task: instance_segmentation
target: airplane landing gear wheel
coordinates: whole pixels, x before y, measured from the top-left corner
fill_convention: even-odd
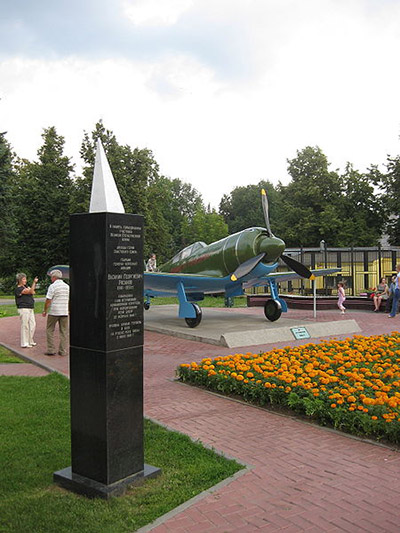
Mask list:
[[[281,306],[279,302],[275,300],[267,300],[267,301],[264,306],[264,313],[266,318],[271,321],[275,321],[279,319],[281,315],[282,311]]]
[[[197,327],[200,323],[202,318],[202,312],[200,307],[196,304],[192,304],[195,310],[196,316],[195,318],[185,318],[185,321],[187,325],[191,328]]]

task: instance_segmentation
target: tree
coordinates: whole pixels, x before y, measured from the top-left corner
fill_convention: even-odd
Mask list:
[[[144,254],[148,255],[152,250],[158,248],[164,249],[168,248],[169,236],[162,231],[163,222],[158,213],[150,208],[149,193],[149,186],[159,177],[159,167],[150,150],[129,147],[120,145],[112,131],[106,129],[100,120],[91,134],[85,133],[80,152],[85,164],[82,177],[76,180],[76,191],[74,201],[74,210],[86,212],[89,210],[90,199],[93,176],[97,139],[101,140],[126,212],[138,214],[144,216],[145,236],[145,245]]]
[[[12,196],[12,183],[14,179],[13,162],[14,157],[12,153],[11,148],[5,137],[5,133],[0,133],[0,275],[5,276],[10,276],[15,274],[15,246],[17,238],[17,232],[14,207],[16,199]]]
[[[319,147],[307,147],[297,153],[297,157],[289,162],[288,170],[292,178],[292,182],[282,189],[284,221],[285,228],[281,236],[289,246],[318,246],[322,239],[331,246],[376,246],[383,230],[385,218],[381,200],[374,191],[374,183],[376,179],[372,170],[363,174],[354,169],[351,164],[347,163],[345,172],[341,175],[336,172],[329,171],[329,162]]]
[[[400,192],[400,156],[396,157],[388,157],[386,165],[387,172],[379,175],[376,181],[380,184],[381,188],[384,192],[383,200],[387,209],[388,220],[386,228],[389,238],[390,245],[400,246],[400,218],[399,214]]]
[[[177,179],[172,180],[159,174],[159,167],[151,151],[147,149],[132,149],[128,146],[121,146],[112,132],[104,127],[103,123],[99,120],[90,136],[85,133],[81,148],[81,155],[84,161],[83,177],[76,180],[76,187],[73,204],[76,212],[88,211],[93,175],[97,139],[101,140],[126,212],[144,215],[145,233],[145,256],[154,251],[158,256],[159,261],[169,258],[185,245],[186,237],[182,232],[182,225],[184,220],[191,220],[197,209],[203,206],[201,196],[192,186]]]
[[[182,228],[185,239],[187,245],[197,241],[202,241],[207,244],[222,239],[228,235],[228,227],[222,216],[215,211],[215,209],[211,210],[209,209],[199,208],[191,219],[185,218],[183,222]]]
[[[297,157],[288,161],[288,171],[293,180],[288,185],[281,187],[283,212],[284,216],[284,230],[280,236],[285,240],[288,246],[318,246],[322,239],[331,244],[336,244],[338,229],[340,225],[340,215],[335,208],[340,202],[340,198],[342,191],[342,182],[337,173],[329,171],[329,162],[319,147],[307,147],[297,153]]]
[[[219,212],[223,217],[228,226],[230,233],[235,233],[252,226],[265,227],[265,223],[262,205],[261,193],[261,189],[265,189],[268,197],[269,206],[270,222],[273,232],[278,235],[281,229],[280,200],[280,194],[269,181],[261,181],[256,185],[241,186],[233,189],[231,193],[222,197],[219,207]]]
[[[164,176],[160,176],[151,183],[149,187],[149,196],[152,202],[152,212],[158,212],[164,222],[164,230],[169,232],[170,240],[168,250],[163,257],[163,259],[168,259],[189,243],[194,234],[189,235],[186,233],[196,213],[205,209],[203,203],[200,193],[189,184],[184,182],[179,179],[170,179]],[[199,240],[196,236],[194,240]],[[157,251],[155,247],[153,251]]]
[[[342,177],[343,188],[339,207],[340,211],[341,223],[338,229],[336,246],[376,246],[382,234],[386,219],[385,209],[382,199],[377,193],[374,188],[374,183],[376,180],[376,169],[371,169],[366,173],[361,173],[354,169],[350,163],[347,163],[345,171]]]
[[[63,155],[64,147],[64,138],[58,135],[54,127],[50,127],[42,133],[43,145],[38,151],[38,162],[31,162],[24,160],[19,160],[16,167],[17,171],[15,180],[13,184],[13,196],[18,199],[15,209],[18,228],[18,251],[16,258],[18,264],[33,275],[44,276],[49,267],[57,263],[66,263],[69,259],[69,224],[70,202],[73,183],[71,176],[73,168],[69,158]]]

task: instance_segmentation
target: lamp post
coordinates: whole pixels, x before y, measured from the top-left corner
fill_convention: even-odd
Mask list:
[[[327,255],[327,242],[326,244],[325,240],[321,240],[320,243],[320,249],[321,253],[324,253],[324,264],[325,270],[327,267],[327,262],[328,264]],[[328,289],[325,282],[325,292],[327,296],[328,294]]]

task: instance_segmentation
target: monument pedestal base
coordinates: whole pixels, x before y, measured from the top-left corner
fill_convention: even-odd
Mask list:
[[[161,469],[145,464],[143,470],[109,485],[107,485],[72,472],[71,467],[68,467],[53,474],[53,479],[55,483],[61,487],[76,493],[84,495],[90,498],[98,497],[104,499],[109,499],[113,497],[122,495],[126,491],[129,486],[136,485],[141,485],[146,479],[156,477],[161,474]]]

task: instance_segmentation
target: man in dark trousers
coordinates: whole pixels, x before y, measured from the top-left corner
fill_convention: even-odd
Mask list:
[[[52,356],[56,355],[56,351],[54,343],[54,333],[56,324],[59,323],[59,333],[60,339],[58,355],[67,355],[68,341],[68,325],[69,303],[69,285],[62,281],[62,271],[55,269],[49,273],[52,282],[48,289],[43,314],[44,317],[48,312],[46,329],[47,343],[47,350],[44,355]]]

